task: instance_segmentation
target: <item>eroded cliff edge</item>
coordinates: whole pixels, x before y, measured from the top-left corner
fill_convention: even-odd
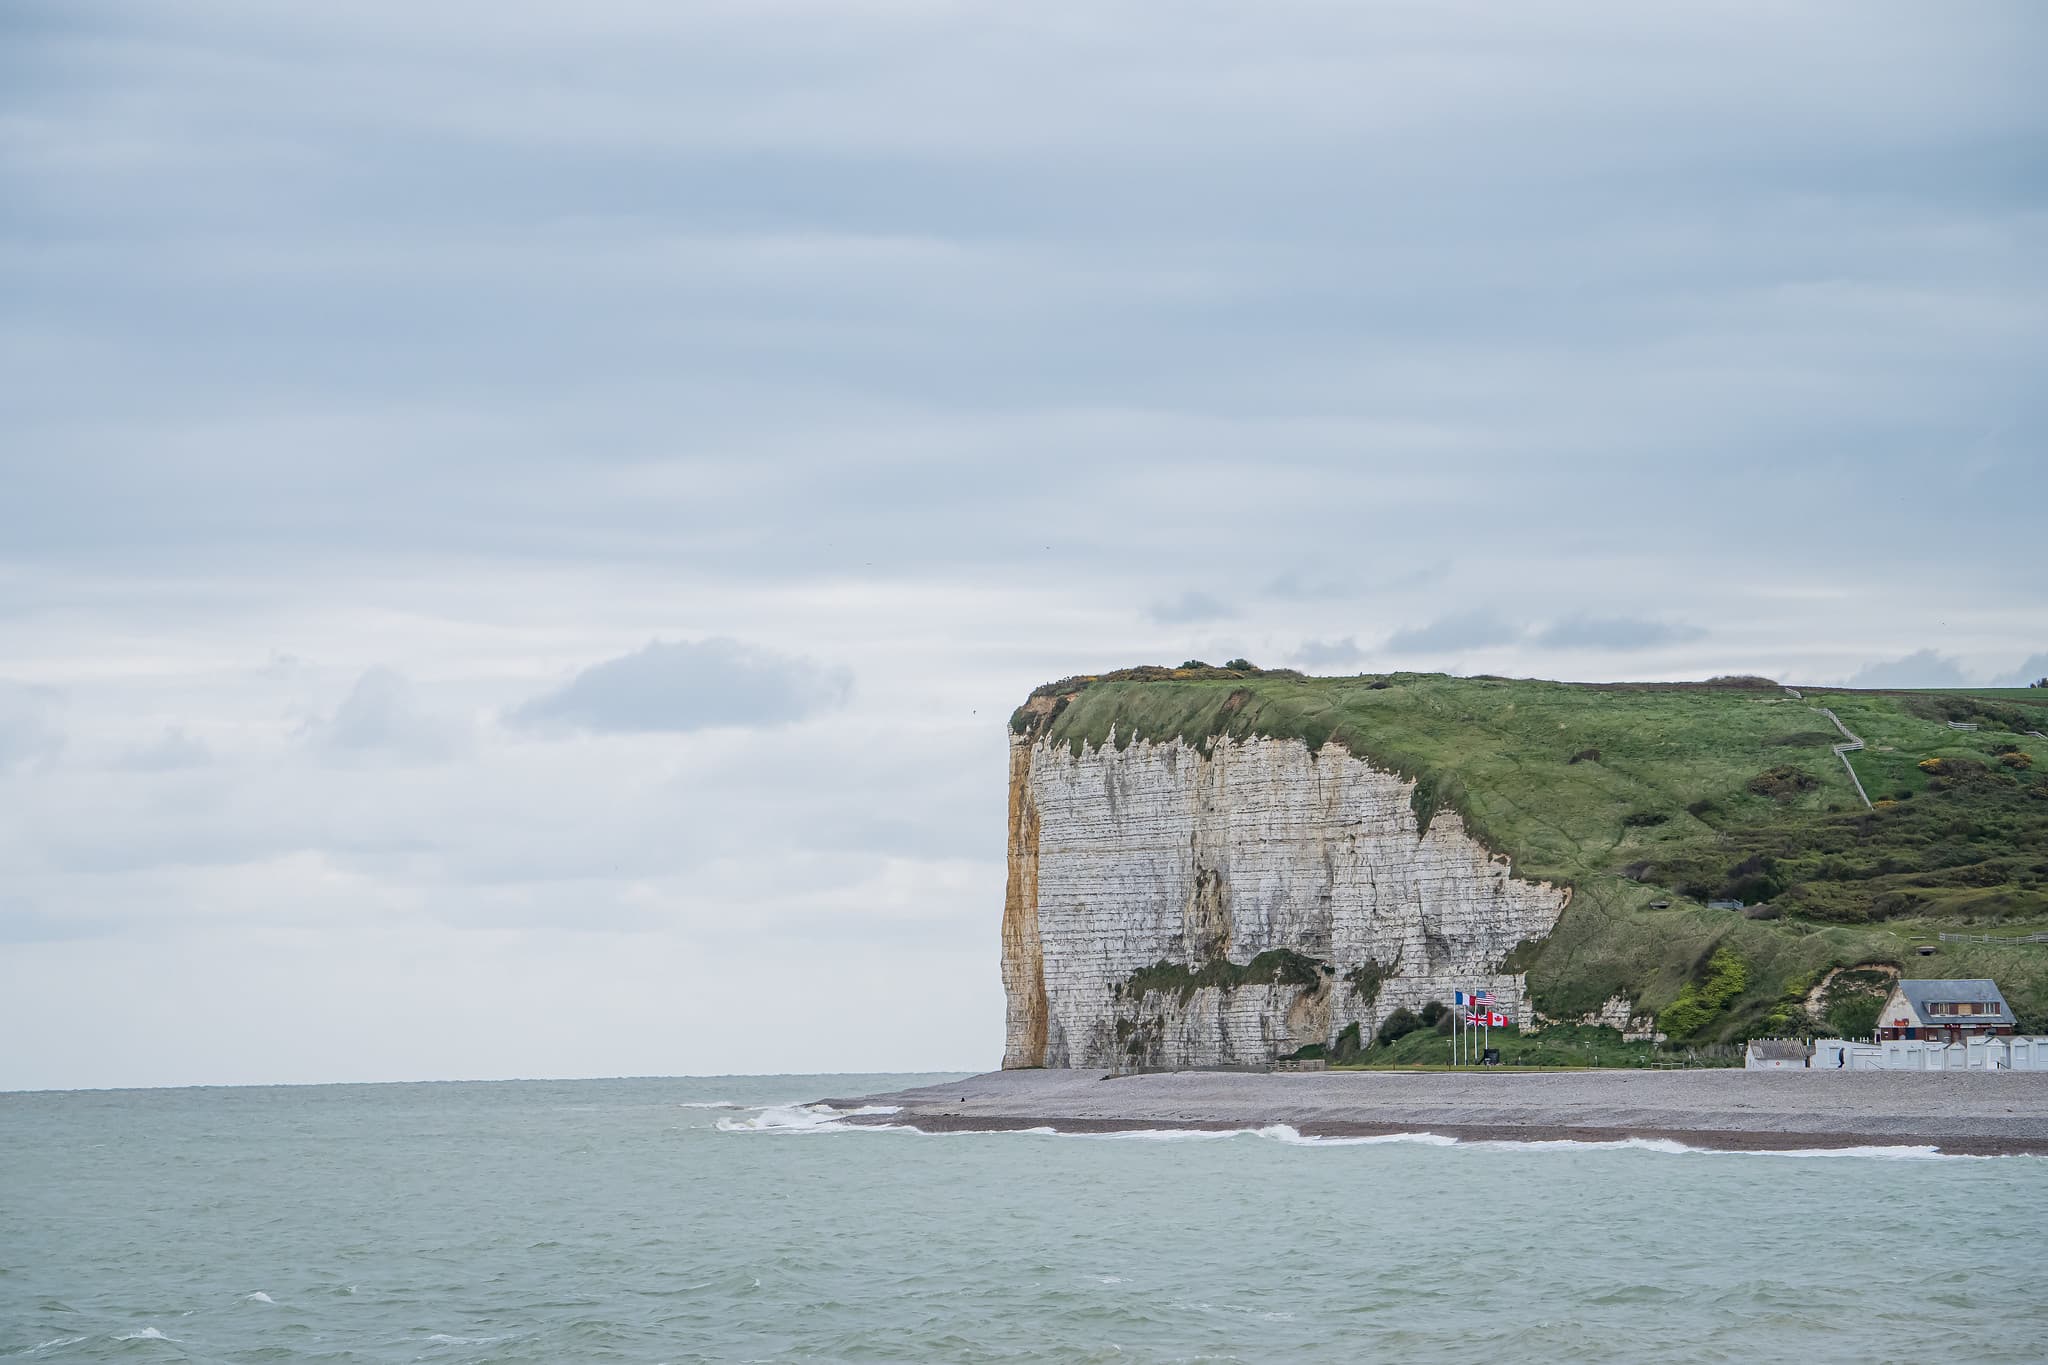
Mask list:
[[[1315,753],[1300,739],[1219,736],[1205,745],[1177,739],[1068,746],[1027,731],[1011,736],[1008,871],[1001,965],[1008,1002],[1004,1067],[1258,1065],[1314,1044],[1333,1046],[1353,1025],[1368,1040],[1390,1011],[1450,998],[1454,988],[1490,988],[1517,1023],[1532,1023],[1524,973],[1515,969],[1516,949],[1551,933],[1571,896],[1568,888],[1514,877],[1509,861],[1472,839],[1455,810],[1418,817],[1413,783],[1327,742]]]

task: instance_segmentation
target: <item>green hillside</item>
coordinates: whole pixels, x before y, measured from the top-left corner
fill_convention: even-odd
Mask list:
[[[1812,1018],[1804,998],[1831,968],[1885,963],[1921,976],[1994,976],[2029,1027],[2048,1032],[2048,944],[1942,943],[1929,958],[1915,952],[1944,931],[2005,936],[2048,930],[2048,742],[2027,732],[2048,729],[2048,691],[2020,689],[1993,694],[1786,689],[1761,678],[1690,684],[1583,684],[1411,674],[1312,679],[1290,671],[1198,667],[1134,669],[1047,684],[1011,725],[1075,747],[1144,738],[1296,737],[1317,748],[1332,742],[1417,780],[1417,813],[1455,808],[1478,838],[1513,857],[1520,875],[1570,883],[1575,897],[1552,936],[1516,950],[1538,1009],[1557,1019],[1585,1014],[1619,992],[1656,1011],[1673,1038],[1705,1042],[1860,1024],[1884,980],[1878,973],[1845,974]],[[1876,809],[1867,809],[1832,746],[1844,738],[1815,707],[1828,707],[1870,747],[1849,757]],[[1708,908],[1713,900],[1743,901],[1744,909]]]

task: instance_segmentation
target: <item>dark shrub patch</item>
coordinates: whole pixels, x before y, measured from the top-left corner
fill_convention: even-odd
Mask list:
[[[1403,1006],[1392,1012],[1381,1024],[1376,1036],[1376,1044],[1387,1045],[1425,1027],[1419,1016]]]
[[[1567,760],[1569,764],[1577,764],[1583,762],[1599,762],[1601,758],[1601,750],[1589,747],[1576,752]]]
[[[1253,672],[1258,671],[1255,665],[1243,658],[1236,658],[1226,662],[1223,666],[1225,669],[1246,672]]]
[[[1787,733],[1766,742],[1773,746],[1811,748],[1829,748],[1837,741],[1836,736],[1828,732],[1815,730]]]
[[[1803,769],[1790,765],[1781,765],[1767,770],[1752,778],[1747,785],[1750,792],[1780,801],[1789,801],[1804,793],[1817,789],[1819,780]]]
[[[1758,902],[1770,899],[1785,888],[1776,874],[1776,861],[1767,855],[1752,854],[1731,868],[1727,878],[1721,887],[1717,898],[1750,902]]]
[[[1660,812],[1634,812],[1624,817],[1623,824],[1627,827],[1637,828],[1658,826],[1667,822],[1669,818],[1668,814]]]
[[[1360,1025],[1354,1021],[1339,1033],[1330,1052],[1331,1061],[1348,1062],[1357,1056],[1363,1049]]]
[[[1709,813],[1717,809],[1716,803],[1711,799],[1703,798],[1687,804],[1687,813],[1695,818],[1703,818]]]

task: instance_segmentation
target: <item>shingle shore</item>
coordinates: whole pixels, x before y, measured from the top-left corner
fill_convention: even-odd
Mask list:
[[[1114,1077],[1100,1071],[1021,1069],[893,1093],[827,1101],[837,1106],[899,1105],[901,1113],[873,1120],[935,1131],[1008,1130],[1043,1126],[1076,1133],[1163,1128],[1233,1130],[1284,1124],[1310,1136],[1359,1136],[1426,1131],[1468,1139],[1667,1138],[1698,1146],[1748,1149],[1928,1144],[1956,1154],[2048,1153],[2048,1073],[1750,1072],[1737,1070],[1432,1073],[1361,1072],[1263,1073],[1191,1071]]]

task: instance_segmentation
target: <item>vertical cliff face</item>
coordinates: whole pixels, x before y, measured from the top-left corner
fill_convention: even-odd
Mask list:
[[[1549,935],[1570,892],[1514,877],[1508,862],[1471,839],[1455,812],[1440,812],[1424,830],[1412,807],[1413,784],[1328,744],[1315,755],[1299,740],[1219,738],[1208,752],[1178,740],[1070,749],[1014,735],[1010,761],[1009,879],[1003,924],[1003,976],[1009,1001],[1005,1067],[1260,1064],[1314,1043],[1331,1044],[1354,1023],[1367,1040],[1391,1010],[1450,1000],[1453,989],[1489,988],[1518,1023],[1532,1023],[1523,977],[1503,964],[1519,943]]]

